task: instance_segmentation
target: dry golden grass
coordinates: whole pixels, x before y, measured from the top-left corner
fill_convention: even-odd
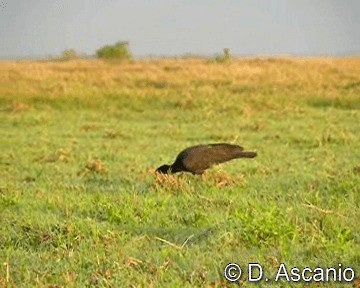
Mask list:
[[[285,87],[306,94],[312,91],[325,90],[329,92],[340,85],[349,85],[352,80],[358,87],[360,71],[360,57],[352,58],[285,58],[271,59],[251,58],[237,59],[225,64],[213,63],[208,60],[198,59],[181,59],[141,60],[117,63],[105,62],[98,60],[81,60],[62,62],[39,62],[32,61],[0,62],[0,92],[3,97],[18,98],[20,93],[26,99],[45,93],[54,97],[75,96],[79,93],[87,94],[97,92],[119,93],[135,91],[137,95],[147,97],[142,92],[150,92],[157,90],[175,89],[180,86],[189,88],[189,97],[196,86],[202,87],[203,91],[211,94],[214,88],[231,86],[234,92],[240,92],[245,89],[251,93],[257,85],[268,86],[268,85]],[[180,105],[192,105],[183,99]]]
[[[85,168],[87,169],[87,172],[92,173],[106,173],[106,167],[104,163],[99,159],[94,159],[96,160],[89,160],[86,164]]]

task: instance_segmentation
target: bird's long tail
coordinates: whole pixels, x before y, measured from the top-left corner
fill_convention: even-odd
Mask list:
[[[257,156],[257,153],[255,152],[247,151],[249,152],[243,151],[237,153],[237,158],[253,158]]]

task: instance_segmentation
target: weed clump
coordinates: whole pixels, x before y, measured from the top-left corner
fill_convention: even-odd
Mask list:
[[[90,160],[86,163],[85,167],[85,171],[79,174],[104,174],[107,172],[105,164],[99,159],[94,159],[96,160]]]

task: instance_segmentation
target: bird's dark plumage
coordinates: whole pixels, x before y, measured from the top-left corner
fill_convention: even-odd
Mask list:
[[[184,150],[180,152],[175,161],[172,165],[163,165],[157,168],[157,172],[164,174],[182,172],[190,172],[194,174],[201,174],[207,169],[214,165],[229,161],[233,159],[240,158],[253,158],[258,154],[255,152],[248,152],[244,151],[243,147],[236,145],[224,143],[218,143],[216,144],[200,145],[189,147]]]

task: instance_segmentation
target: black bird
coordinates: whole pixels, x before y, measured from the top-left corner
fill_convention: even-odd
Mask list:
[[[257,153],[255,152],[245,152],[243,147],[236,145],[224,143],[218,143],[214,144],[200,145],[189,147],[179,153],[175,161],[172,165],[163,165],[157,168],[156,171],[157,172],[164,174],[182,172],[190,172],[194,174],[202,174],[205,170],[209,168],[215,164],[219,164],[225,162],[238,158],[252,158],[256,157]]]

